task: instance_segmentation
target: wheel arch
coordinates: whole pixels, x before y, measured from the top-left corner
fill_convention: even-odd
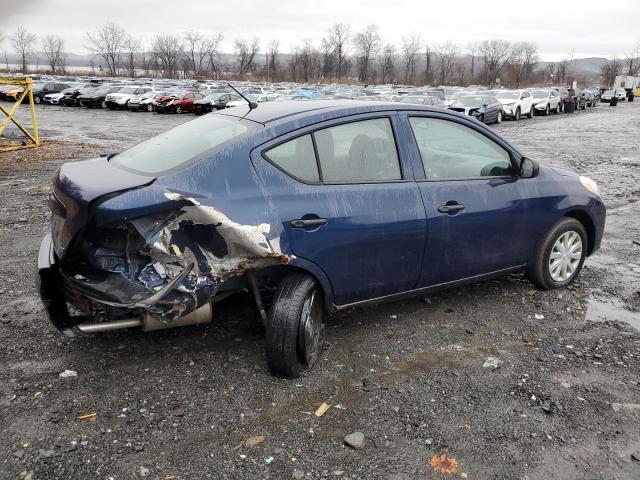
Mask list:
[[[564,213],[564,217],[572,218],[580,222],[584,227],[587,234],[587,238],[588,242],[586,255],[589,256],[593,251],[595,243],[596,238],[596,234],[595,225],[590,215],[586,212],[582,210],[572,210]]]

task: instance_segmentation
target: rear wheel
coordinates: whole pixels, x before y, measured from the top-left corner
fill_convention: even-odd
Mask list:
[[[152,112],[153,110],[153,106],[150,102],[148,105],[147,103],[146,109],[148,112]]]
[[[176,114],[180,114],[182,113],[182,109],[181,106],[176,106],[175,108],[175,112]]]
[[[497,118],[497,120],[496,120],[499,125],[502,121],[502,111],[498,111]]]
[[[321,290],[313,278],[303,273],[294,273],[286,276],[281,282],[272,302],[266,328],[266,348],[268,364],[272,374],[289,377],[297,377],[305,370],[314,366],[322,352],[324,336],[324,309]]]
[[[556,107],[555,112],[557,114],[561,113],[561,106],[560,102],[559,102]]]
[[[101,108],[106,109],[107,107],[106,101],[103,100],[101,103]]]
[[[579,274],[585,260],[587,247],[587,236],[583,225],[578,221],[572,218],[564,217],[551,228],[539,248],[533,263],[527,273],[532,282],[542,289],[551,289],[563,287],[571,283]]]
[[[41,102],[41,98],[39,96],[35,96],[34,99],[34,103],[36,104],[40,104]]]
[[[532,104],[530,110],[527,115],[529,119],[534,117],[534,107]]]

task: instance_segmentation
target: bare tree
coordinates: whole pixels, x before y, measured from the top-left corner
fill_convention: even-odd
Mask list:
[[[494,40],[485,40],[480,43],[478,47],[481,54],[482,54],[486,71],[486,84],[493,84],[505,65],[508,61],[510,57],[510,43],[506,41],[493,39]]]
[[[269,42],[267,53],[267,62],[268,70],[272,78],[277,74],[278,70],[278,62],[280,42],[276,39],[274,39]]]
[[[62,73],[64,70],[65,59],[64,48],[64,40],[59,36],[52,34],[46,34],[41,39],[42,48],[44,53],[47,58],[52,74],[55,74],[58,68]]]
[[[444,43],[436,46],[434,51],[438,62],[439,76],[440,84],[443,85],[447,84],[450,80],[450,75],[452,70],[453,62],[459,51],[457,45],[450,41]]]
[[[141,45],[140,41],[131,35],[126,35],[126,37],[123,44],[123,48],[126,54],[127,65],[128,75],[131,77],[135,77],[135,70],[136,58],[140,51]]]
[[[184,33],[185,41],[185,53],[187,56],[189,68],[193,73],[194,76],[198,76],[202,74],[205,60],[207,58],[206,39],[200,32],[194,31],[188,31]]]
[[[350,26],[347,24],[337,23],[328,29],[328,41],[332,48],[333,55],[335,56],[336,67],[336,75],[339,81],[347,71],[348,61],[348,49],[350,38]]]
[[[204,48],[206,52],[208,62],[208,66],[210,73],[214,78],[218,78],[220,75],[220,47],[224,38],[223,34],[220,33],[214,36],[213,36],[206,40],[204,44]]]
[[[178,76],[180,62],[184,54],[183,45],[181,39],[173,35],[167,34],[161,34],[154,37],[152,48],[154,54],[158,61],[159,67],[165,77],[174,78]]]
[[[626,62],[627,70],[627,74],[633,76],[640,75],[640,40],[638,40],[633,46],[627,57]]]
[[[358,80],[366,83],[369,78],[373,60],[376,56],[381,46],[381,38],[377,25],[368,25],[363,31],[355,34],[353,38],[353,43],[356,50],[356,59],[358,70]]]
[[[382,52],[382,70],[381,79],[382,83],[393,83],[395,79],[395,59],[396,49],[393,44],[388,44],[383,47]]]
[[[427,43],[425,46],[425,72],[424,79],[426,84],[433,84],[434,80],[433,57],[434,53],[431,47]]]
[[[22,67],[21,71],[26,74],[27,70],[27,61],[34,53],[33,49],[34,45],[37,40],[37,36],[34,34],[29,32],[22,26],[18,26],[10,38],[12,44],[21,61]]]
[[[103,58],[105,62],[110,75],[114,76],[117,75],[120,64],[120,56],[128,36],[125,30],[121,27],[112,22],[109,22],[97,28],[95,32],[86,32],[87,48],[93,53]]]
[[[404,84],[411,84],[415,83],[416,66],[417,56],[422,46],[422,39],[420,34],[413,32],[410,37],[403,37],[401,46],[404,63]]]
[[[610,87],[614,85],[615,79],[621,72],[623,67],[622,62],[615,57],[611,58],[604,64],[602,65],[600,71],[602,78],[603,82]]]
[[[234,42],[234,49],[235,53],[238,58],[238,72],[240,77],[244,77],[248,72],[253,71],[254,67],[255,57],[259,50],[259,40],[256,36],[250,45],[247,41],[241,39]]]
[[[535,44],[528,42],[520,42],[513,45],[510,62],[513,73],[513,80],[517,88],[521,86],[522,83],[527,83],[532,72],[539,59],[537,46]]]
[[[475,57],[479,50],[479,46],[477,42],[472,42],[467,47],[469,51],[470,57],[470,72],[471,80],[472,82],[475,77]]]

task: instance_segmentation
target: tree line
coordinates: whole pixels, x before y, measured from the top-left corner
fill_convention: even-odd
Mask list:
[[[169,78],[229,78],[277,81],[316,82],[400,83],[415,85],[431,85],[500,84],[514,87],[543,82],[566,84],[577,78],[573,68],[573,52],[560,62],[539,69],[540,59],[537,45],[530,42],[510,42],[498,39],[490,39],[470,44],[463,48],[451,41],[431,44],[423,40],[421,34],[415,33],[402,37],[400,43],[384,42],[377,25],[370,25],[359,31],[353,31],[349,24],[337,23],[328,28],[319,41],[308,38],[286,52],[281,51],[279,40],[273,39],[262,45],[259,38],[233,40],[233,54],[223,54],[221,47],[225,36],[221,33],[209,35],[193,30],[179,34],[159,33],[146,44],[113,22],[108,22],[85,34],[85,46],[93,55],[91,66],[111,76],[151,76]],[[19,25],[8,38],[22,64],[22,71],[26,72],[29,59],[34,56],[38,41],[52,73],[64,73],[66,69],[65,41],[58,35],[48,34],[39,38]],[[617,74],[640,75],[640,41],[625,59],[610,59],[600,70],[603,81],[610,85]]]

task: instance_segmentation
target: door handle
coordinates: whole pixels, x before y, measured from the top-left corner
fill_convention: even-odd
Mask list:
[[[291,227],[296,228],[303,228],[318,227],[324,225],[328,223],[327,219],[321,218],[312,218],[310,219],[297,219],[290,222]]]
[[[443,213],[455,213],[464,210],[465,206],[460,204],[452,204],[450,205],[442,205],[438,207],[438,212]]]

